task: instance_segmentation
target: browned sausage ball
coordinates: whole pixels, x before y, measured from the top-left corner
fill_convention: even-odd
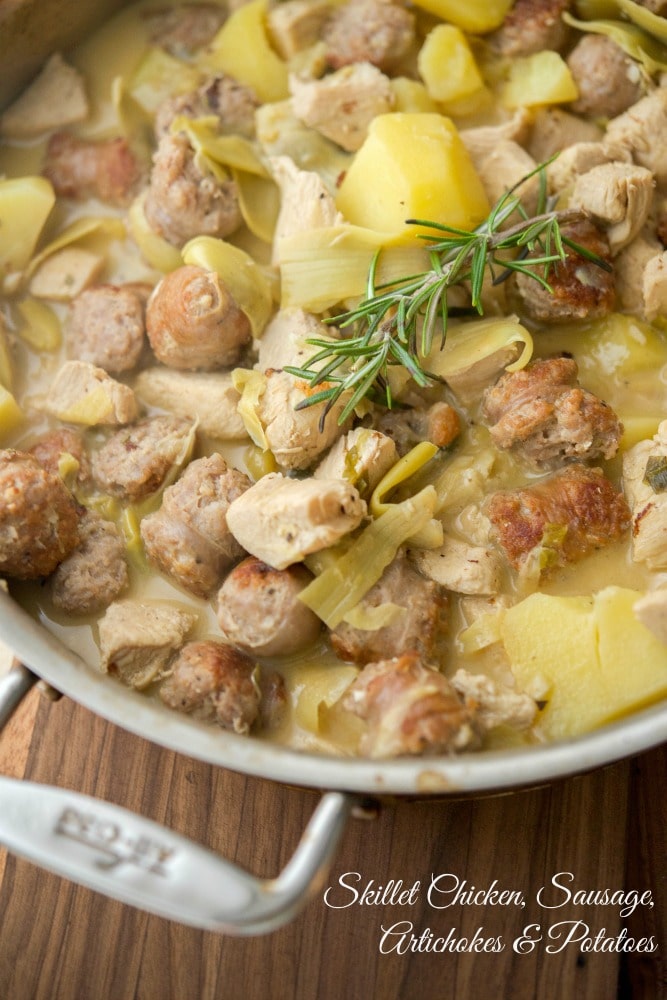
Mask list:
[[[31,579],[49,575],[64,558],[74,549],[79,540],[80,508],[59,477],[43,468],[33,455],[11,449],[0,451],[0,574],[21,579]]]

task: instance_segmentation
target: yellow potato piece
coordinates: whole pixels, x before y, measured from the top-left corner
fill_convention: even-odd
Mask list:
[[[619,451],[625,451],[632,447],[640,441],[650,439],[657,433],[658,427],[662,420],[660,416],[651,417],[633,416],[625,416],[619,413],[619,418],[623,426],[623,433],[619,445]]]
[[[18,272],[22,272],[29,262],[45,223],[55,203],[55,196],[50,182],[41,177],[29,176],[0,181],[0,286],[4,285]]]
[[[433,14],[442,20],[455,25],[467,32],[476,33],[486,33],[498,27],[502,22],[513,3],[513,0],[450,0],[415,0],[416,6]]]
[[[368,136],[349,168],[338,193],[337,206],[348,222],[380,232],[411,233],[416,239],[419,228],[406,226],[406,219],[416,218],[468,229],[480,223],[488,215],[489,205],[482,185],[454,124],[442,115],[430,113],[391,113],[376,117],[370,126]]]
[[[275,102],[288,98],[288,72],[287,65],[270,46],[265,21],[268,0],[251,0],[232,13],[217,34],[202,61],[209,68],[232,75],[242,83],[252,87],[261,102]]]
[[[513,60],[509,67],[509,75],[500,92],[501,103],[509,109],[557,104],[573,101],[579,96],[578,89],[567,65],[561,56],[556,51],[544,50],[535,54]]]
[[[632,606],[641,595],[638,591],[610,586],[592,597],[561,597],[536,593],[504,612],[500,626],[501,636],[519,687],[546,703],[539,717],[539,726],[547,739],[554,740],[580,735],[667,695],[667,647],[658,641],[634,616]]]
[[[398,112],[439,112],[437,105],[422,82],[405,77],[396,77],[391,80],[391,86],[394,96],[394,110]]]
[[[450,24],[443,24],[437,26],[430,31],[423,44],[418,56],[418,66],[419,72],[429,94],[434,100],[442,102],[456,101],[468,97],[482,89],[483,81],[468,42],[460,28]]]

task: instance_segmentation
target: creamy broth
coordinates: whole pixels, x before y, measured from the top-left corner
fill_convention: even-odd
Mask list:
[[[577,360],[581,385],[608,401],[627,428],[622,450],[653,434],[667,411],[667,345],[663,320],[653,325],[620,317],[617,329],[610,321],[534,328],[534,359],[565,351]],[[354,754],[360,731],[358,720],[342,715],[335,702],[357,670],[337,658],[325,639],[295,657],[270,661],[285,677],[291,708],[280,727],[257,737],[328,753]],[[85,139],[102,139],[119,134],[118,110],[110,98],[115,79],[130,80],[149,43],[149,24],[145,15],[157,5],[146,0],[121,12],[67,58],[83,73],[91,103],[90,117],[68,130]],[[2,447],[26,450],[54,423],[33,405],[46,395],[65,357],[64,349],[36,352],[20,338],[19,294],[6,297],[1,307],[13,342],[14,395],[29,418],[1,439]],[[621,540],[543,576],[538,587],[545,595],[586,596],[613,585],[643,592],[667,584],[666,573],[651,573],[644,564],[633,561],[628,535]],[[451,594],[449,631],[441,646],[441,670],[452,676],[459,668],[485,674],[502,683],[511,680],[510,664],[498,642],[471,654],[465,652],[460,638],[470,623],[465,597]],[[10,582],[14,596],[95,669],[99,659],[96,618],[87,617],[74,621],[54,608],[47,588],[33,583]],[[545,476],[509,454],[498,453],[481,489],[472,489],[460,504],[446,505],[439,513],[446,533],[475,545],[476,539],[468,521],[469,505],[481,503],[486,492],[518,488]],[[130,554],[130,588],[123,597],[161,601],[194,608],[198,621],[189,638],[217,637],[215,602],[193,597],[147,567],[140,554]],[[104,253],[104,268],[95,281],[118,283],[143,280],[155,286],[163,274],[146,261],[131,238],[117,239],[101,235],[87,238],[86,245]],[[401,488],[404,496],[433,481],[464,453],[473,467],[491,446],[488,433],[481,426],[479,404],[464,409],[469,425],[450,448]],[[42,139],[34,142],[0,142],[0,176],[17,177],[39,174],[47,145]],[[92,199],[85,201],[64,201],[57,206],[41,236],[40,248],[72,221],[88,216],[124,218],[124,211]],[[250,441],[232,444],[199,436],[196,457],[220,452],[232,465],[256,477],[257,449]],[[252,253],[264,266],[269,263],[272,249],[242,226],[228,241]],[[538,727],[526,735],[499,728],[486,737],[485,746],[513,745],[542,738]],[[506,567],[503,588],[514,602],[536,588]],[[461,126],[503,120],[493,101],[478,114],[461,119]],[[621,484],[621,458],[595,462],[618,488]],[[48,301],[61,324],[65,324],[69,302]],[[106,435],[94,427],[86,432],[91,447]],[[329,702],[313,728],[311,715],[318,713],[318,699]],[[156,363],[146,347],[141,366]],[[136,372],[119,378],[131,384]],[[145,414],[161,412],[145,405]],[[431,399],[438,397],[438,390],[429,390]]]

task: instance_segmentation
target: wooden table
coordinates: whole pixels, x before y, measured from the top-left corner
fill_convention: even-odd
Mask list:
[[[12,857],[0,859],[0,1000],[295,1000],[417,1000],[491,998],[605,1000],[619,996],[655,1000],[667,997],[667,747],[552,787],[479,800],[402,802],[382,809],[377,819],[351,822],[329,878],[331,903],[348,903],[354,896],[337,881],[360,887],[402,881],[405,889],[420,881],[411,904],[327,906],[320,892],[293,925],[264,938],[238,939],[193,930],[139,912],[67,883]],[[240,776],[157,748],[108,724],[68,700],[50,703],[34,690],[0,738],[0,772],[77,789],[132,807],[218,850],[259,875],[270,877],[286,862],[317,799],[315,794]],[[536,892],[560,872],[574,873],[576,889],[651,890],[654,906],[639,906],[627,920],[620,919],[618,906],[566,904],[552,911],[537,905]],[[581,920],[595,937],[602,929],[613,944],[622,931],[634,939],[652,936],[659,946],[653,954],[583,951],[573,942],[557,954],[546,954],[548,927]],[[478,889],[496,888],[524,894],[525,906],[480,904],[437,909],[427,891],[432,874],[443,876],[436,885],[444,889],[455,877]],[[399,939],[382,930],[410,923],[417,938],[475,939],[501,938],[505,949],[498,953],[416,951],[400,954],[388,948]],[[529,924],[540,924],[544,936],[531,953],[518,953],[512,946]],[[562,901],[564,893],[551,887],[554,901]]]

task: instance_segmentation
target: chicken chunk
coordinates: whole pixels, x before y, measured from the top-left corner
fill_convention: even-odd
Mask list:
[[[418,549],[410,551],[410,556],[422,574],[448,590],[457,593],[471,595],[494,595],[500,590],[502,578],[502,564],[499,556],[492,548],[485,546],[475,546],[449,535],[441,547],[432,550]]]
[[[131,370],[137,365],[145,343],[145,298],[135,286],[104,284],[86,289],[72,301],[66,327],[66,342],[69,355],[81,361],[87,362],[113,374]]]
[[[224,7],[216,3],[185,3],[146,12],[145,16],[149,22],[151,42],[177,57],[188,56],[211,41],[223,23],[226,15]]]
[[[646,594],[635,602],[633,606],[633,612],[636,618],[652,632],[663,644],[667,645],[667,590],[663,588]]]
[[[251,338],[250,323],[246,314],[239,308],[219,274],[194,265],[184,265],[165,275],[154,289],[146,307],[146,330],[151,347],[159,361],[171,368],[189,370],[209,370],[233,365],[238,359],[243,348]]]
[[[644,269],[642,283],[642,288],[644,303],[644,316],[650,322],[658,318],[667,316],[667,250],[650,258]]]
[[[667,568],[667,494],[663,469],[667,468],[667,421],[663,421],[653,439],[640,442],[623,454],[623,487],[632,512],[632,546],[633,560],[645,563],[650,570],[659,570]]]
[[[667,88],[663,87],[654,90],[608,123],[605,136],[605,142],[627,149],[632,155],[636,163],[648,169],[653,174],[658,185],[664,187],[667,183],[667,105]]]
[[[433,656],[436,644],[446,629],[445,614],[448,606],[446,596],[441,587],[415,570],[405,556],[399,556],[387,568],[380,579],[367,593],[361,603],[363,608],[376,608],[383,605],[395,605],[397,614],[394,622],[376,629],[361,629],[343,621],[330,633],[331,644],[337,656],[344,660],[362,664],[414,652],[429,661]]]
[[[494,204],[510,189],[515,188],[519,183],[536,169],[537,164],[531,155],[514,140],[500,140],[490,152],[478,161],[477,171],[490,202]],[[533,214],[537,203],[539,184],[537,176],[533,176],[521,186],[518,192],[525,207]]]
[[[150,182],[144,205],[145,218],[152,230],[174,246],[181,247],[190,239],[200,235],[226,237],[238,228],[242,220],[236,185],[232,179],[222,181],[209,173],[203,173],[194,151],[185,134],[165,135],[160,141],[154,156]]]
[[[306,342],[310,339],[331,336],[331,330],[316,316],[298,307],[289,307],[278,310],[266,327],[259,342],[257,367],[264,372],[270,369],[279,370],[288,365],[296,367],[303,366],[314,353],[314,347]]]
[[[390,79],[371,63],[357,63],[342,68],[319,80],[300,80],[295,74],[290,77],[290,90],[292,97],[292,108],[297,118],[346,150],[352,152],[358,150],[367,136],[368,126],[376,116],[392,110],[394,99]]]
[[[613,309],[615,298],[614,279],[611,267],[611,255],[608,240],[601,230],[590,221],[584,219],[578,222],[563,224],[561,230],[563,235],[599,257],[608,270],[567,247],[565,260],[554,265],[549,275],[550,292],[526,273],[517,273],[508,283],[508,294],[516,310],[536,322],[553,323],[602,317]],[[530,263],[530,253],[525,260]]]
[[[549,164],[546,171],[550,190],[554,192],[561,192],[571,187],[581,175],[586,174],[595,167],[612,162],[631,162],[630,154],[626,150],[613,148],[602,142],[577,142],[561,151],[557,158]]]
[[[324,25],[331,12],[331,4],[326,0],[281,0],[281,3],[271,4],[267,12],[267,27],[273,46],[283,60],[288,61],[300,52],[314,45],[317,41]]]
[[[231,504],[227,513],[227,523],[236,540],[250,553],[276,569],[283,569],[303,559],[305,555],[330,547],[359,525],[366,513],[366,505],[353,486],[341,480],[289,479],[275,472],[262,478]]]
[[[257,414],[264,429],[268,446],[281,469],[306,469],[338,439],[346,428],[337,423],[345,402],[339,399],[326,415],[323,427],[320,426],[325,404],[319,403],[300,409],[296,408],[322,387],[311,388],[305,381],[296,378],[287,372],[271,370],[266,371],[266,384],[257,406]]]
[[[609,460],[616,454],[622,433],[622,426],[611,407],[592,393],[582,388],[577,381],[578,367],[574,359],[565,356],[534,361],[522,370],[504,374],[497,383],[485,391],[482,402],[483,417],[489,426],[493,442],[500,448],[514,450],[538,467],[550,466],[574,459],[603,457]]]
[[[516,0],[499,29],[487,36],[486,40],[493,52],[507,58],[523,57],[545,50],[563,51],[569,36],[569,30],[561,15],[571,7],[570,0]]]
[[[360,0],[336,8],[324,27],[322,37],[326,47],[327,64],[334,69],[356,63],[369,62],[385,72],[391,71],[408,55],[415,41],[415,16],[400,5],[382,0]]]
[[[218,593],[217,619],[223,636],[231,645],[249,654],[261,656],[274,656],[291,655],[313,644],[321,632],[321,621],[299,598],[299,593],[312,581],[312,576],[304,566],[295,565],[279,571],[254,557],[249,557],[237,565],[226,578]]]
[[[219,74],[207,80],[193,92],[168,98],[160,104],[155,116],[154,129],[158,141],[170,132],[172,124],[177,117],[194,118],[215,116],[216,120],[216,129],[223,134],[236,134],[251,139],[255,133],[255,111],[259,105],[255,92],[249,87],[227,74]]]
[[[486,125],[467,128],[461,128],[459,134],[471,158],[476,169],[493,152],[497,145],[507,141],[512,141],[523,147],[528,139],[532,122],[530,114],[526,108],[519,108],[506,120],[496,125]]]
[[[520,731],[529,729],[535,719],[537,712],[537,703],[526,694],[514,691],[510,688],[496,683],[490,678],[484,675],[474,675],[463,669],[459,669],[451,679],[452,685],[466,704],[476,706],[476,718],[481,729],[487,731],[499,726],[506,726]]]
[[[642,97],[642,76],[638,65],[609,37],[598,34],[583,34],[567,58],[567,63],[580,95],[570,106],[576,113],[598,117],[613,117],[623,112]]]
[[[544,162],[574,144],[580,142],[598,142],[603,140],[603,129],[593,121],[585,119],[559,107],[540,108],[535,114],[531,131],[526,147],[537,163]]]
[[[619,305],[624,311],[649,319],[650,304],[646,301],[652,290],[645,285],[647,269],[650,263],[662,254],[663,247],[651,227],[647,225],[627,247],[619,253],[614,262],[614,270],[616,278],[616,288]],[[651,273],[649,270],[648,281]]]
[[[79,525],[80,542],[73,552],[60,563],[51,577],[52,600],[56,607],[71,615],[86,615],[107,607],[129,586],[129,579],[124,542],[115,524],[89,511],[82,518]]]
[[[473,749],[479,745],[479,729],[474,709],[463,701],[447,678],[437,671],[424,666],[416,653],[407,653],[401,656],[367,664],[348,689],[343,700],[343,707],[366,721],[369,725],[360,742],[359,750],[362,755],[374,758],[384,758],[414,755],[429,755]]]
[[[274,264],[280,264],[280,241],[291,236],[314,229],[338,225],[343,222],[343,216],[338,212],[334,200],[319,174],[314,171],[299,169],[289,156],[274,156],[268,159],[273,177],[280,190],[281,199],[274,240]]]
[[[225,572],[244,555],[244,550],[236,541],[228,528],[226,517],[230,504],[250,487],[252,481],[243,473],[230,467],[219,454],[191,462],[176,483],[165,490],[160,509],[141,520],[140,531],[148,560],[178,585],[197,596],[209,597],[219,585]]]
[[[194,444],[193,426],[190,421],[168,415],[145,418],[114,433],[92,456],[92,467],[94,479],[102,490],[112,496],[128,500],[139,500],[159,490],[169,473],[175,468],[186,462]]]
[[[127,685],[142,691],[162,676],[169,661],[197,620],[194,615],[173,605],[142,602],[126,599],[110,604],[99,623],[99,636],[102,671],[116,676]]]
[[[175,416],[189,419],[197,424],[202,433],[221,440],[243,440],[247,438],[247,430],[237,410],[240,394],[233,384],[231,374],[226,372],[194,372],[180,371],[163,367],[154,367],[141,371],[134,382],[134,390],[139,399],[148,404],[170,412]]]
[[[572,464],[534,485],[510,491],[501,491],[491,494],[483,509],[493,525],[494,534],[513,568],[520,569],[536,546],[543,546],[546,568],[579,560],[593,550],[601,548],[622,536],[630,525],[630,512],[625,499],[599,469],[592,469],[579,464]]]
[[[258,716],[260,693],[255,676],[256,667],[253,661],[237,650],[217,641],[205,640],[187,643],[181,650],[171,666],[169,675],[160,688],[160,698],[168,707],[191,715],[195,718],[216,723],[223,728],[246,736]]]
[[[83,76],[72,66],[65,61],[60,53],[54,53],[47,61],[39,74],[14,102],[0,116],[0,134],[11,139],[26,140],[52,130],[82,121],[89,115],[89,105]]]
[[[43,174],[52,183],[55,193],[59,196],[75,199],[82,199],[92,196],[106,202],[123,206],[128,204],[143,178],[143,167],[132,151],[126,139],[121,137],[99,141],[91,141],[77,138],[66,132],[57,132],[50,137],[47,147]]]
[[[357,427],[346,434],[335,443],[327,455],[313,471],[313,478],[318,479],[344,479],[356,487],[362,495],[370,494],[385,474],[399,460],[398,452],[394,441],[388,436],[379,431],[361,427]]]
[[[34,579],[49,575],[74,549],[79,541],[79,526],[81,510],[59,476],[42,467],[33,455],[12,449],[0,450],[0,575],[23,579]]]
[[[88,426],[115,426],[129,423],[137,418],[139,410],[135,394],[131,388],[111,378],[104,370],[86,362],[73,360],[65,363],[56,374],[47,397],[41,404],[42,410],[63,421]]]
[[[612,256],[616,254],[634,240],[646,222],[652,205],[654,184],[653,176],[648,169],[633,164],[613,162],[597,166],[576,179],[569,201],[569,208],[579,208],[605,230]]]

